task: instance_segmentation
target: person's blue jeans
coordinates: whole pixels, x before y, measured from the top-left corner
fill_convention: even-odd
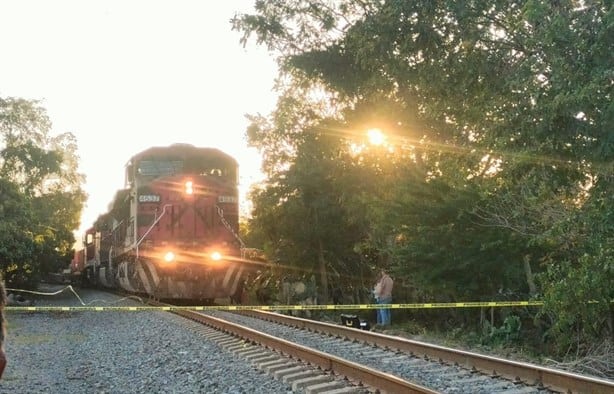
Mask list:
[[[382,309],[377,309],[377,324],[380,325],[390,325],[391,323],[391,313],[389,308],[380,308]],[[377,300],[377,304],[390,304],[392,300],[390,296],[385,298],[381,298]]]

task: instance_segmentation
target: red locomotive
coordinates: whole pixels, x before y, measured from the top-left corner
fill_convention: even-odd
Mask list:
[[[234,295],[241,283],[246,269],[240,255],[243,245],[238,235],[238,166],[235,159],[217,149],[196,147],[186,144],[175,144],[168,147],[153,147],[133,156],[126,165],[126,188],[118,191],[108,212],[99,217],[92,228],[86,232],[83,249],[77,251],[70,268],[82,283],[122,289],[129,292],[145,294],[160,299],[209,300]]]

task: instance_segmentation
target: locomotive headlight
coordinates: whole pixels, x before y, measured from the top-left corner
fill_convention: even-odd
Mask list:
[[[222,258],[222,254],[216,251],[217,252],[210,253],[212,254],[210,256],[212,260],[217,261],[221,260]]]
[[[168,263],[172,262],[174,261],[176,256],[175,255],[172,251],[168,251],[170,252],[165,253],[164,257],[164,261]]]
[[[191,181],[186,181],[185,184],[185,193],[188,195],[192,195],[193,193],[193,182]]]

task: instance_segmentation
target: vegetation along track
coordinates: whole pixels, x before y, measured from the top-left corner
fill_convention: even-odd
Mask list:
[[[288,332],[288,326],[303,330],[311,335],[318,335],[323,342],[322,336],[343,340],[342,350],[346,355],[355,354],[366,361],[370,358],[387,369],[398,371],[405,369],[407,373],[401,376],[405,378],[411,377],[422,384],[438,391],[451,392],[450,386],[459,386],[465,388],[459,392],[479,392],[490,393],[499,392],[512,393],[551,392],[574,393],[614,393],[614,381],[589,377],[527,363],[518,362],[401,338],[342,326],[262,311],[246,310],[240,314],[281,324],[285,327],[279,332]],[[426,375],[438,375],[440,379],[432,379]],[[468,387],[475,387],[468,391]],[[394,363],[401,364],[395,367]]]

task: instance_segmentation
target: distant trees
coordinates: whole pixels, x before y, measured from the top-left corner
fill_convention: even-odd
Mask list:
[[[539,297],[547,302],[539,316],[562,351],[614,336],[614,248],[614,183],[614,107],[612,103],[614,67],[610,49],[614,26],[614,11],[611,2],[475,1],[469,4],[452,1],[293,0],[256,2],[254,15],[237,15],[233,21],[235,29],[278,53],[282,72],[278,81],[281,98],[271,117],[253,116],[248,135],[250,143],[262,151],[268,180],[256,191],[251,233],[266,244],[267,252],[286,263],[319,272],[320,285],[326,288],[327,274],[341,272],[358,284],[365,280],[356,276],[375,265],[388,264],[400,283],[412,291],[402,296],[444,301]],[[366,144],[362,136],[369,127],[380,127],[388,135],[389,145],[377,147]]]
[[[73,230],[78,228],[81,213],[86,196],[81,187],[84,179],[78,172],[77,144],[74,136],[69,133],[53,136],[49,134],[51,123],[45,111],[37,102],[16,98],[0,98],[0,267],[8,287],[19,286],[32,286],[44,274],[56,271],[69,263],[74,241]]]

